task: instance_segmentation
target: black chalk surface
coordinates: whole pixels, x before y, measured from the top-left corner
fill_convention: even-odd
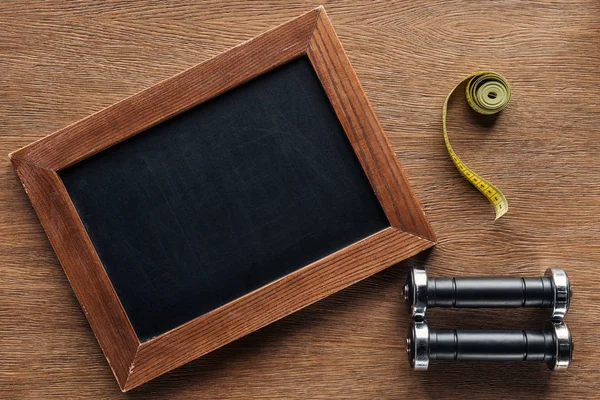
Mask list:
[[[140,340],[145,341],[246,294],[388,226],[388,222],[307,57],[301,57],[185,112],[60,172],[61,177]]]

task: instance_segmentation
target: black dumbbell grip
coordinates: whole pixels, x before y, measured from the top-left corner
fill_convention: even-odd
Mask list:
[[[432,307],[479,308],[537,307],[544,308],[553,307],[554,299],[554,292],[552,279],[548,276],[527,278],[513,277],[471,277],[449,278],[428,278],[427,291],[427,306]]]
[[[555,345],[552,333],[545,331],[512,330],[478,331],[454,330],[435,330],[429,329],[429,360],[465,360],[496,361],[551,361],[555,356]]]

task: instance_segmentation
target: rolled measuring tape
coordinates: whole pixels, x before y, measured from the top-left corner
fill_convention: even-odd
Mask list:
[[[511,89],[509,84],[505,78],[499,74],[491,71],[478,71],[466,77],[453,88],[445,99],[442,116],[444,140],[449,154],[454,164],[461,174],[487,198],[494,207],[497,219],[504,215],[508,210],[508,203],[506,198],[499,188],[470,169],[457,155],[452,148],[448,136],[446,122],[448,101],[458,86],[467,81],[466,90],[466,99],[470,107],[475,111],[484,115],[490,115],[498,113],[507,107],[511,98]]]

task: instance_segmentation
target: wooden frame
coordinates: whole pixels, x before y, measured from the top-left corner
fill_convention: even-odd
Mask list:
[[[122,390],[128,390],[323,298],[433,245],[435,237],[349,62],[323,8],[319,7],[232,49],[35,142],[11,154],[11,159],[56,253]],[[320,81],[390,223],[389,227],[193,320],[148,341],[140,342],[112,285],[75,208],[59,176],[59,171],[278,66],[302,55],[307,55]]]

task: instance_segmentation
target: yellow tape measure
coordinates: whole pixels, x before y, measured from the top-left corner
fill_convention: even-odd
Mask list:
[[[490,182],[480,176],[463,163],[453,150],[449,141],[446,124],[447,108],[449,99],[459,85],[467,81],[466,90],[466,99],[471,108],[480,114],[489,115],[497,113],[506,108],[510,101],[511,97],[511,89],[506,79],[497,73],[489,71],[478,71],[466,77],[450,91],[444,102],[442,117],[444,139],[449,154],[460,173],[487,198],[494,207],[497,219],[504,215],[508,210],[508,204],[507,200],[501,191]]]

